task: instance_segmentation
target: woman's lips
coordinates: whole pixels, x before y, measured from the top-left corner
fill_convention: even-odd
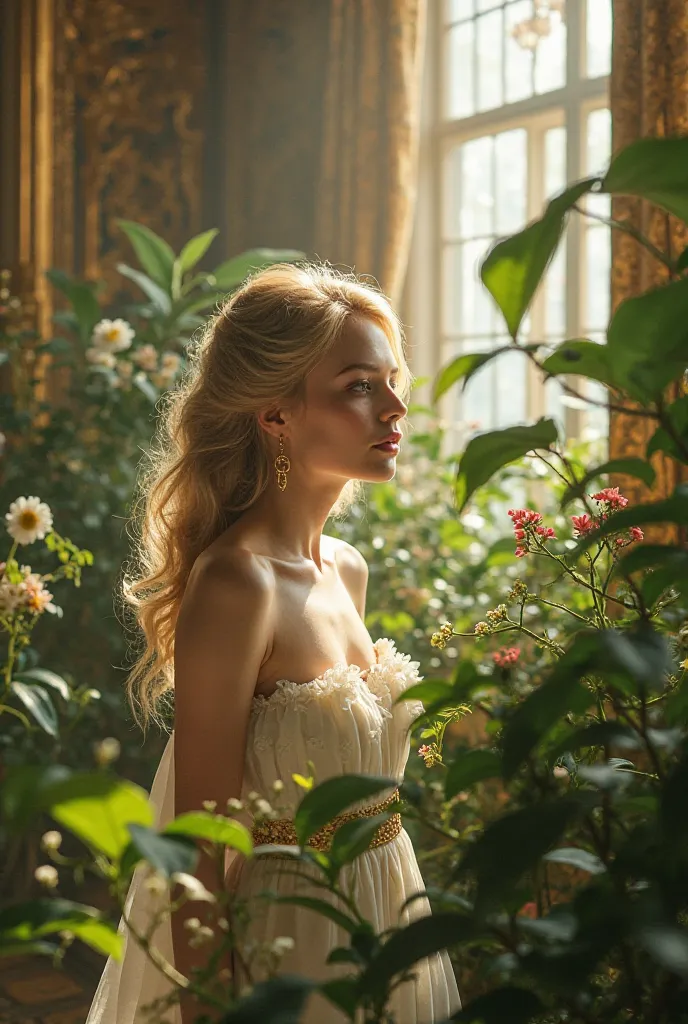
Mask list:
[[[394,442],[386,442],[381,444],[372,446],[381,451],[395,455],[399,453],[399,444]]]

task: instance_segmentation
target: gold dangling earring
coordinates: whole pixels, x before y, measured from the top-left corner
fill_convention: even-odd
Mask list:
[[[277,484],[281,491],[284,491],[287,485],[287,480],[286,475],[290,469],[290,460],[284,453],[283,434],[279,435],[279,452],[274,461],[274,465],[277,477]]]

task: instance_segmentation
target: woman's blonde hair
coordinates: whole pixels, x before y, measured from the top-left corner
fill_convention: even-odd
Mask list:
[[[125,688],[134,717],[145,733],[150,720],[165,725],[157,710],[173,692],[174,632],[184,590],[195,559],[257,499],[268,485],[273,459],[256,413],[271,406],[305,399],[305,378],[334,345],[351,315],[369,318],[385,332],[399,367],[397,392],[407,402],[414,381],[406,360],[403,328],[387,297],[375,286],[364,284],[354,273],[335,270],[330,264],[306,262],[276,264],[253,273],[210,319],[187,350],[187,366],[178,384],[161,398],[155,436],[139,472],[129,531],[134,540],[134,559],[121,575],[124,609],[131,608],[146,645],[128,675]],[[348,480],[330,514],[340,518],[362,492],[360,481]]]

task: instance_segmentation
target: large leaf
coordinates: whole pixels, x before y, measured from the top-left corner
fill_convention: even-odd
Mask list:
[[[579,539],[576,547],[567,554],[568,561],[575,562],[582,553],[608,535],[626,530],[633,526],[651,523],[667,522],[682,525],[688,525],[688,485],[681,483],[670,497],[657,502],[637,505],[616,511],[596,529],[585,534]]]
[[[593,480],[613,473],[631,476],[641,480],[650,488],[654,482],[656,473],[650,463],[640,458],[630,457],[614,459],[587,471],[577,484],[568,488],[562,497],[560,504],[562,509],[573,500],[583,496],[589,483]]]
[[[168,878],[176,872],[193,873],[199,857],[199,851],[193,839],[187,836],[180,835],[176,836],[161,834],[153,829],[132,823],[128,826],[132,839],[132,845],[137,853],[142,857],[158,872]],[[128,859],[129,864],[135,862],[130,855]]]
[[[397,785],[394,779],[369,775],[349,774],[328,779],[308,792],[299,805],[294,818],[294,825],[300,845],[305,845],[311,836],[335,817],[345,811],[360,800],[365,800]]]
[[[294,905],[309,909],[329,919],[339,927],[352,934],[359,927],[359,923],[344,912],[323,899],[302,895],[283,895],[271,894],[270,902]]]
[[[629,550],[614,566],[614,575],[629,576],[636,572],[643,572],[641,582],[643,597],[650,606],[668,589],[672,586],[684,593],[688,585],[688,552],[673,545],[643,544]]]
[[[152,279],[143,273],[122,263],[118,263],[116,267],[119,273],[136,283],[147,296],[151,302],[161,314],[166,315],[170,314],[172,307],[171,300],[169,294]]]
[[[61,270],[52,268],[45,273],[51,283],[66,295],[72,306],[80,338],[85,342],[89,340],[95,326],[102,317],[100,304],[95,293],[95,286],[89,282],[76,280]]]
[[[370,844],[380,826],[390,820],[390,814],[385,812],[372,816],[362,817],[343,823],[337,830],[333,837],[329,854],[332,863],[338,867],[352,862],[370,848]]]
[[[520,345],[516,348],[512,345],[507,345],[484,352],[465,353],[457,357],[441,370],[434,381],[432,399],[435,403],[453,385],[461,381],[463,390],[479,370],[491,361],[506,352],[523,351],[536,351],[539,345]]]
[[[218,815],[200,811],[181,814],[167,825],[163,831],[165,835],[183,835],[224,845],[237,850],[247,857],[251,856],[253,849],[253,844],[250,831],[240,822]]]
[[[502,467],[525,456],[529,451],[537,449],[548,449],[558,440],[558,431],[555,423],[552,419],[542,418],[532,425],[518,425],[502,430],[487,432],[474,437],[468,444],[459,462],[455,487],[458,510],[462,511],[476,490],[484,484]]]
[[[625,301],[616,310],[608,329],[608,356],[614,368],[614,377],[631,396],[643,404],[648,404],[660,398],[666,386],[681,376],[688,362],[688,279],[684,278]]]
[[[600,642],[598,632],[579,633],[570,648],[558,661],[549,678],[536,689],[518,706],[505,726],[502,737],[502,768],[505,779],[511,778],[538,743],[543,740],[558,721],[568,712],[582,713],[594,700],[594,693],[581,683],[580,679],[598,660]]]
[[[121,219],[115,222],[127,235],[146,274],[169,296],[171,290],[173,267],[175,256],[174,252],[167,242],[146,226],[132,221]]]
[[[54,706],[47,691],[40,685],[24,683],[15,679],[11,683],[11,690],[22,703],[30,713],[36,722],[45,732],[54,737],[58,736],[58,717]]]
[[[14,679],[31,684],[36,682],[54,689],[65,700],[70,700],[70,691],[68,683],[59,675],[49,670],[41,668],[35,668],[19,672],[14,675]]]
[[[211,229],[196,236],[187,242],[183,248],[176,262],[178,263],[181,277],[185,273],[193,269],[199,261],[205,254],[219,232],[219,229]]]
[[[116,928],[106,920],[93,908],[57,897],[29,901],[9,906],[0,911],[0,947],[10,943],[29,943],[39,937],[60,931],[70,931],[100,953],[120,960],[122,951],[122,936],[118,935]]]
[[[317,982],[301,976],[284,973],[255,984],[239,1002],[221,1018],[221,1024],[297,1024],[303,1019],[303,1010],[312,990],[318,987]]]
[[[688,462],[686,455],[688,448],[688,395],[684,395],[664,409],[669,421],[672,434],[663,426],[658,427],[648,443],[646,449],[646,458],[650,458],[656,451],[662,451],[684,462]],[[682,447],[678,444],[675,435],[682,441]]]
[[[573,374],[580,375],[599,382],[610,388],[619,388],[607,346],[596,343],[586,339],[575,339],[561,343],[543,362],[541,367],[552,376]]]
[[[481,267],[481,278],[503,314],[510,335],[516,339],[520,326],[545,271],[555,252],[562,234],[566,215],[583,194],[588,193],[598,179],[592,178],[574,184],[550,202],[542,217],[517,234],[497,243],[488,254]]]
[[[42,795],[41,803],[55,819],[74,833],[85,843],[115,860],[121,856],[131,840],[128,827],[131,823],[149,826],[153,823],[153,810],[145,790],[131,783],[110,775],[91,773],[76,773],[69,778],[47,788]]]
[[[527,1024],[535,1018],[541,1017],[545,1008],[538,996],[529,990],[510,985],[505,985],[475,998],[457,1014],[453,1014],[452,1020],[474,1024],[479,1021],[484,1024]]]
[[[361,991],[374,993],[379,992],[399,973],[411,967],[419,960],[445,948],[476,939],[476,927],[474,921],[465,915],[447,912],[438,912],[418,919],[394,933],[374,957],[359,981]]]
[[[45,810],[44,795],[55,783],[64,781],[72,776],[72,770],[63,765],[27,765],[11,766],[7,768],[0,791],[0,817],[4,826],[14,832],[21,832],[33,818]]]
[[[306,254],[297,250],[283,250],[267,248],[254,248],[246,251],[222,263],[212,272],[218,289],[226,291],[238,287],[248,276],[251,272],[272,265],[285,262],[294,262],[304,259]]]
[[[445,799],[449,800],[459,792],[485,779],[499,777],[501,770],[500,758],[495,752],[485,749],[475,749],[459,752],[450,765],[448,771],[445,783]]]
[[[583,810],[581,802],[570,796],[554,801],[542,801],[509,813],[488,825],[483,833],[467,850],[458,868],[459,876],[468,871],[475,873],[479,885],[478,903],[482,905],[493,896],[504,896],[529,868],[533,866],[561,837],[568,826]]]
[[[678,216],[683,222],[688,222],[688,136],[676,138],[641,139],[625,147],[613,159],[602,184],[603,192],[640,196]]]

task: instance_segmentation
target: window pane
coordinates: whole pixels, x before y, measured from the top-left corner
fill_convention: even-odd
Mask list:
[[[462,247],[461,284],[462,288],[461,332],[470,337],[489,334],[493,331],[494,318],[494,302],[479,277],[479,267],[489,246],[483,240],[466,242]]]
[[[476,4],[478,12],[488,11],[494,9],[502,4],[503,0],[477,0]]]
[[[609,109],[603,108],[590,113],[587,120],[586,174],[595,174],[605,171],[609,163],[611,152],[611,115]],[[591,194],[587,201],[587,208],[598,215],[609,217],[611,213],[611,199],[610,195]]]
[[[494,200],[492,192],[493,137],[487,136],[467,142],[462,148],[461,215],[461,236],[467,238],[493,234],[493,210]]]
[[[448,334],[455,334],[460,332],[462,328],[461,318],[462,296],[461,255],[461,246],[457,244],[451,244],[446,246],[444,250],[442,290],[443,294],[442,323],[442,332]]]
[[[550,197],[564,189],[566,185],[566,127],[557,127],[547,131],[545,137],[545,188],[546,198]]]
[[[474,58],[474,22],[468,21],[448,29],[447,52],[448,56],[447,67],[447,84],[448,106],[447,115],[451,118],[459,118],[469,116],[475,112],[473,64]]]
[[[566,296],[565,292],[566,278],[566,258],[564,245],[560,244],[559,248],[547,272],[545,280],[545,331],[548,339],[554,336],[564,336],[566,329]]]
[[[502,9],[497,9],[478,18],[477,23],[478,98],[477,110],[485,110],[494,108],[502,104],[502,44],[503,26]]]
[[[494,421],[490,426],[504,427],[526,420],[526,405],[527,387],[526,378],[527,360],[521,352],[509,352],[501,355],[495,360],[496,394]],[[509,343],[507,338],[499,338],[496,343],[498,347]]]
[[[495,147],[496,189],[495,231],[498,236],[512,233],[523,227],[526,221],[527,169],[527,134],[525,129],[518,129],[501,133],[495,137]]]
[[[535,93],[543,93],[561,88],[566,84],[566,29],[565,24],[558,16],[550,15],[551,30],[549,34],[542,37],[537,46],[535,53]]]
[[[495,363],[492,361],[479,370],[471,380],[462,396],[460,404],[460,416],[463,421],[472,425],[472,430],[488,429],[493,423],[492,402],[494,391],[494,379]],[[492,343],[485,343],[481,344],[471,343],[463,346],[463,352],[469,352],[493,349]]]
[[[471,17],[474,13],[474,0],[446,0],[446,19],[451,22]]]
[[[443,200],[442,206],[443,216],[442,234],[445,239],[453,240],[461,236],[460,210],[462,150],[460,146],[456,146],[446,154],[444,169]]]
[[[506,91],[505,102],[509,103],[527,98],[533,94],[533,56],[532,52],[520,46],[512,36],[512,30],[514,26],[530,17],[532,13],[532,5],[531,0],[517,0],[517,2],[507,6],[505,10],[505,85]]]
[[[587,227],[586,236],[586,313],[585,326],[586,330],[605,330],[608,324],[610,308],[610,273],[611,259],[609,230],[604,224]]]
[[[610,74],[611,66],[612,36],[612,0],[587,0],[587,20],[586,72],[588,77],[593,77]]]

